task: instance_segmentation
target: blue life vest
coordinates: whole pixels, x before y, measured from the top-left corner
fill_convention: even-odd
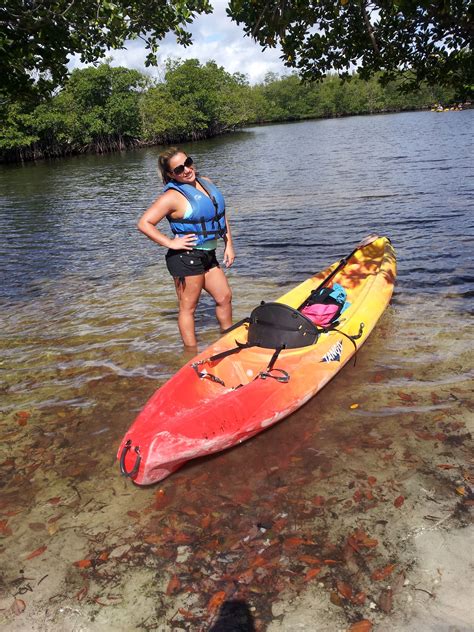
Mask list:
[[[198,182],[209,195],[207,195],[192,185],[178,183],[174,181],[169,182],[164,188],[164,192],[171,189],[179,191],[190,203],[192,210],[191,214],[185,219],[175,219],[168,217],[173,234],[180,236],[194,233],[197,237],[196,246],[201,245],[207,241],[222,237],[226,234],[225,209],[225,203],[223,195],[213,183],[196,178]]]

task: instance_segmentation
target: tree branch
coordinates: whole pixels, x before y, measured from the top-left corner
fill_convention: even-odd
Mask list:
[[[252,36],[255,40],[256,38],[256,33],[267,9],[269,4],[269,0],[267,0],[265,5],[252,31]]]
[[[367,31],[373,47],[376,54],[380,56],[380,50],[377,42],[375,37],[374,30],[371,24],[369,16],[367,12],[365,0],[360,0],[360,5]]]

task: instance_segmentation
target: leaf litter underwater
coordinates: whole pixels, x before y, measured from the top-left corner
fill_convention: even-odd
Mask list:
[[[10,630],[115,630],[269,631],[301,629],[366,631],[372,629],[399,630],[421,610],[440,626],[469,626],[467,586],[455,585],[458,602],[442,609],[443,556],[430,573],[420,552],[421,542],[434,543],[440,534],[466,549],[474,483],[471,434],[473,402],[469,345],[472,333],[467,323],[461,321],[447,338],[440,323],[451,322],[443,306],[410,298],[389,308],[356,359],[300,411],[240,447],[194,462],[154,487],[139,489],[119,477],[114,453],[122,433],[156,386],[156,376],[174,372],[185,359],[179,357],[147,374],[110,368],[120,364],[120,340],[110,348],[108,369],[99,363],[100,345],[85,344],[76,363],[65,349],[70,342],[51,341],[49,356],[38,352],[42,341],[11,342],[12,352],[22,355],[21,366],[7,375],[2,436],[0,516],[0,551],[2,555],[0,622]],[[60,402],[38,384],[39,370],[47,372],[51,387],[61,391]],[[129,362],[140,367],[141,348]]]

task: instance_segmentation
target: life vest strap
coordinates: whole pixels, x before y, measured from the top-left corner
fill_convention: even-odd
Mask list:
[[[198,220],[194,219],[184,218],[177,220],[179,223],[188,224],[194,224],[199,223],[206,220],[202,217]],[[225,215],[225,211],[222,211],[212,218],[211,219],[210,221],[213,221],[221,219]]]

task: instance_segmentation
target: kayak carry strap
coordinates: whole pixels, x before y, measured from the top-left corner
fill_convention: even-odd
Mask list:
[[[206,370],[200,370],[198,366],[220,360],[226,357],[240,352],[242,349],[257,346],[249,343],[242,343],[236,340],[236,347],[227,350],[214,355],[206,359],[196,362],[191,365],[200,379],[208,379],[225,387],[225,382],[220,378],[210,373]],[[260,372],[255,379],[260,378],[264,379],[271,378],[283,383],[287,383],[289,381],[290,377],[288,373],[282,369],[274,368],[274,365],[280,353],[286,346],[281,346],[275,350],[265,371]],[[282,375],[273,375],[273,372],[278,372]]]
[[[199,370],[198,366],[220,360],[228,356],[232,355],[241,351],[242,349],[254,346],[248,343],[240,343],[239,341],[235,340],[237,346],[214,355],[202,360],[195,362],[191,365],[200,379],[206,378],[223,386],[225,386],[224,380],[210,373],[206,370]]]
[[[122,475],[129,478],[134,478],[138,472],[141,461],[140,449],[138,445],[134,449],[137,456],[135,463],[133,467],[130,471],[127,470],[125,464],[125,460],[127,452],[131,449],[132,442],[129,438],[125,444],[122,450],[120,458],[120,470]]]
[[[283,346],[276,349],[272,356],[270,361],[265,371],[258,374],[256,380],[259,376],[261,379],[272,378],[282,383],[286,383],[289,381],[290,377],[288,373],[282,369],[274,368],[274,365],[280,353],[285,347]],[[272,372],[278,372],[282,375],[273,375]]]

